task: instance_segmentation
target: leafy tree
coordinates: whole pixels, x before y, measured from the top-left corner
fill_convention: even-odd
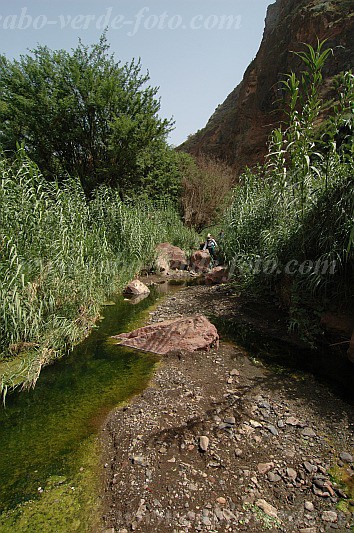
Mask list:
[[[87,193],[101,183],[117,186],[124,192],[139,185],[144,159],[148,159],[160,147],[164,148],[166,136],[172,128],[171,120],[161,119],[158,114],[160,110],[160,100],[156,97],[158,88],[147,85],[149,74],[142,74],[140,60],[124,64],[116,62],[103,35],[98,44],[87,47],[80,42],[70,53],[64,50],[52,51],[47,46],[39,46],[28,55],[23,55],[17,60],[10,61],[4,56],[0,56],[0,146],[5,150],[14,151],[19,143],[23,144],[30,158],[36,162],[47,179],[63,177],[68,174],[79,177]]]

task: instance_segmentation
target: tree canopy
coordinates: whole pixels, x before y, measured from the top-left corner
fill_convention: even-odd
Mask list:
[[[47,179],[64,177],[70,175],[79,177],[85,190],[89,192],[99,184],[104,183],[119,187],[124,193],[144,183],[144,171],[149,168],[149,161],[156,158],[156,151],[166,151],[166,137],[173,124],[171,120],[159,118],[160,100],[156,97],[159,88],[148,86],[149,73],[143,74],[140,60],[122,64],[110,53],[105,34],[98,43],[89,47],[80,43],[70,53],[64,50],[54,51],[45,46],[41,46],[16,60],[11,61],[0,55],[0,145],[3,150],[14,151],[19,143],[23,145],[30,158],[35,161]]]

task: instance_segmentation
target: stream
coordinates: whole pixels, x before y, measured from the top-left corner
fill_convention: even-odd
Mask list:
[[[90,531],[89,523],[99,503],[95,498],[98,477],[95,471],[97,459],[97,439],[98,431],[109,411],[146,387],[158,358],[151,354],[145,354],[116,345],[109,339],[112,335],[133,329],[142,322],[149,309],[169,289],[166,283],[155,287],[146,299],[135,305],[118,296],[102,309],[103,318],[89,336],[68,355],[50,366],[44,368],[34,390],[8,395],[5,408],[0,406],[0,531]],[[66,513],[62,517],[63,507]]]

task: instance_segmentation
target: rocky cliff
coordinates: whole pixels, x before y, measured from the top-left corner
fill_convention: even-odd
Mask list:
[[[279,105],[281,82],[285,73],[292,71],[299,72],[301,68],[300,59],[292,52],[304,49],[303,42],[316,46],[317,38],[321,41],[327,39],[326,46],[332,48],[334,53],[326,65],[324,73],[325,81],[325,92],[330,90],[332,77],[340,72],[354,67],[354,0],[278,0],[268,8],[263,39],[257,55],[246,71],[242,81],[216,110],[205,127],[187,140],[179,149],[195,154],[205,153],[227,161],[240,174],[246,165],[251,167],[258,163],[262,163],[266,151],[269,134],[274,127],[278,126],[283,117]]]

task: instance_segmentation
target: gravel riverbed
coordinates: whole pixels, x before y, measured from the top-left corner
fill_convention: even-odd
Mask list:
[[[335,396],[311,376],[275,372],[247,353],[245,349],[222,339],[218,350],[190,354],[178,353],[164,357],[159,364],[149,387],[127,405],[110,414],[102,431],[103,511],[103,531],[107,533],[150,532],[248,532],[273,531],[312,533],[330,531],[348,531],[353,525],[354,504],[349,488],[339,484],[339,478],[346,478],[353,489],[354,479],[353,407]],[[151,314],[150,322],[196,313],[229,316],[237,303],[227,287],[194,286],[185,288],[166,298]]]

